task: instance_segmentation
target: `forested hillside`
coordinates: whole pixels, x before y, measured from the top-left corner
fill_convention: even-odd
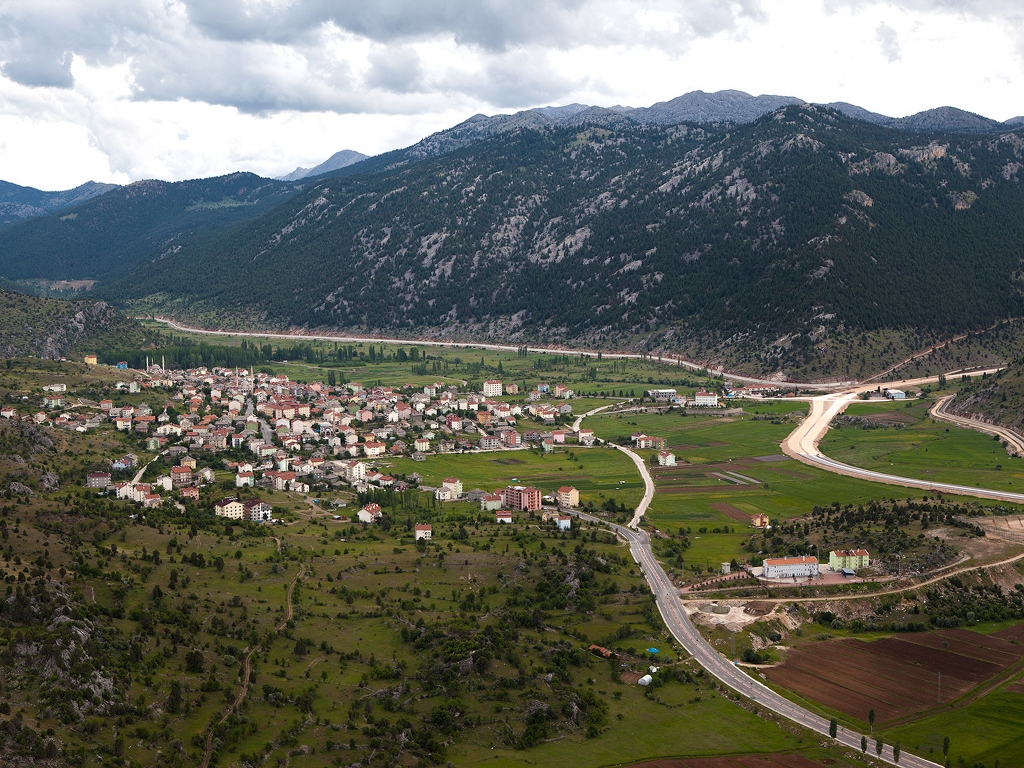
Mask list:
[[[0,181],[0,227],[50,213],[76,205],[116,189],[116,185],[99,183],[91,181],[70,190],[49,192]]]
[[[243,172],[222,177],[173,183],[148,180],[121,187],[76,206],[14,225],[0,231],[0,275],[13,280],[40,278],[51,280],[73,279],[112,280],[123,276],[138,266],[140,260],[172,255],[185,243],[214,236],[228,226],[250,219],[284,201],[302,187],[294,183],[278,182]]]
[[[1005,369],[995,374],[965,382],[950,406],[951,411],[962,416],[979,416],[990,422],[1001,424],[1024,432],[1024,358],[1016,358]]]
[[[47,358],[57,358],[96,352],[101,349],[121,349],[139,347],[145,338],[142,327],[103,301],[67,301],[29,296],[0,290],[0,358],[30,355]]]
[[[606,128],[520,129],[435,158],[380,173],[319,179],[313,187],[228,235],[189,244],[104,291],[103,295],[208,324],[324,328],[393,333],[644,347],[709,358],[740,354],[749,368],[771,371],[805,361],[835,339],[888,328],[926,341],[1024,314],[1018,279],[1024,243],[1024,199],[1019,178],[1024,148],[1022,134],[912,136],[853,120],[825,107],[790,106],[746,126],[718,129],[688,125],[610,130]]]

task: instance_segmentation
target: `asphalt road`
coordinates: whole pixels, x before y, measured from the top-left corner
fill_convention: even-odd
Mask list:
[[[937,492],[978,497],[1013,503],[1024,503],[1024,494],[904,477],[853,466],[830,458],[820,451],[819,442],[827,431],[832,420],[857,398],[857,391],[843,393],[836,393],[810,398],[808,416],[782,443],[783,453],[806,464],[840,474],[870,481]],[[967,423],[963,425],[976,428],[975,424]]]
[[[586,513],[574,511],[581,519],[608,525],[629,544],[632,556],[639,566],[653,593],[660,613],[671,634],[686,652],[712,676],[735,691],[749,698],[758,705],[827,737],[829,730],[829,721],[795,704],[748,675],[713,648],[689,619],[677,588],[654,556],[648,533],[638,529],[638,522],[653,498],[654,484],[648,468],[639,455],[621,446],[614,446],[632,458],[645,482],[645,494],[629,527],[609,523]],[[810,400],[811,408],[809,416],[789,437],[798,436],[797,445],[809,440],[815,452],[820,435],[814,432],[823,421],[822,435],[835,414],[856,397],[856,392],[845,395],[828,395]],[[860,751],[862,734],[839,726],[836,740],[850,748]],[[914,768],[942,768],[937,764],[904,751],[900,757],[899,765]],[[880,757],[888,762],[894,763],[892,746],[886,745]],[[875,739],[868,737],[868,752],[874,756]],[[577,419],[573,427],[577,431],[583,419],[589,413]]]
[[[167,318],[151,318],[157,322],[163,323],[176,330],[207,335],[276,338],[286,340],[319,340],[358,343],[412,344],[418,346],[453,347],[470,348],[512,352],[520,350],[521,346],[451,340],[447,341],[401,338],[361,337],[338,335],[294,334],[263,332],[256,333],[214,329],[204,329],[183,325]],[[677,355],[665,355],[659,358],[660,362],[699,371],[706,370],[713,375],[725,375],[732,381],[783,386],[794,384],[808,386],[803,382],[782,382],[728,373],[721,368],[710,368]],[[557,354],[570,354],[596,357],[600,354],[603,359],[651,359],[650,354],[609,352],[561,347],[537,347],[529,345],[530,351]],[[813,385],[817,389],[844,388],[856,383],[849,381],[821,383]]]
[[[618,525],[610,524],[616,533],[627,541],[633,555],[655,596],[658,608],[670,632],[679,643],[705,670],[721,682],[765,708],[827,737],[829,729],[829,721],[800,707],[749,676],[719,653],[707,642],[689,619],[675,586],[657,561],[652,551],[648,534],[644,531]],[[938,764],[903,751],[898,765],[914,768],[941,768]],[[837,741],[850,748],[860,751],[862,734],[840,727],[837,732]],[[885,761],[894,762],[892,748],[886,744],[881,756]],[[604,524],[608,523],[585,513],[577,512],[578,516],[589,521]],[[875,740],[868,736],[869,753],[874,755]]]
[[[932,417],[961,427],[972,429],[994,435],[1007,442],[1020,454],[1024,455],[1024,440],[1017,434],[1006,428],[959,416],[948,412],[947,409],[954,396],[950,395],[939,399],[929,412]]]

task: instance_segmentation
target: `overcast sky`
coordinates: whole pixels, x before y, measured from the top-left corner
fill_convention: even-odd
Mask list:
[[[546,105],[573,103],[644,106],[692,91],[728,89],[793,96],[816,102],[846,101],[896,117],[947,104],[1002,120],[1024,113],[1024,9],[1020,0],[896,0],[889,3],[831,0],[359,0],[0,0],[0,179],[45,189],[67,189],[89,180],[124,183],[143,178],[183,179],[247,170],[270,176],[317,164],[342,148],[373,154],[410,144],[479,112],[493,114]]]

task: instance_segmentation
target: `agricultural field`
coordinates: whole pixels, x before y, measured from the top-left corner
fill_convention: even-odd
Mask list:
[[[414,341],[404,344],[374,344],[333,341],[291,341],[281,338],[210,335],[172,331],[164,324],[149,320],[141,320],[158,347],[205,346],[209,364],[229,365],[229,361],[211,362],[220,348],[259,349],[260,355],[252,367],[284,374],[297,381],[328,381],[332,371],[337,381],[360,382],[365,385],[420,386],[438,381],[459,384],[466,383],[476,390],[484,379],[497,378],[520,386],[520,399],[539,382],[565,384],[578,393],[600,399],[609,398],[638,397],[653,386],[672,386],[694,391],[720,382],[690,369],[653,358],[633,360],[606,359],[597,355],[482,350],[459,345],[435,346],[417,345]],[[581,413],[596,405],[576,410]]]
[[[555,493],[562,485],[574,486],[580,491],[581,505],[590,502],[598,508],[612,499],[632,510],[643,496],[644,484],[631,460],[619,451],[603,447],[588,448],[572,445],[547,454],[537,450],[503,451],[467,454],[440,454],[428,456],[422,463],[403,458],[391,458],[377,462],[382,471],[407,476],[415,472],[423,476],[425,485],[439,486],[445,477],[454,476],[461,480],[466,491],[477,488],[490,492],[508,485],[519,484],[539,487],[544,493]]]
[[[978,431],[962,428],[929,418],[928,411],[935,401],[927,399],[900,403],[852,403],[821,442],[821,450],[832,458],[856,466],[915,478],[1001,490],[1024,491],[1024,458],[1010,456],[999,440]]]
[[[1024,694],[1019,682],[961,707],[950,707],[941,713],[900,727],[886,729],[883,733],[887,740],[898,740],[908,748],[937,762],[945,761],[944,748],[948,738],[948,757],[951,765],[979,765],[1005,767],[1024,765],[1024,740],[1021,736],[1020,725],[1024,720]]]
[[[666,438],[667,448],[677,454],[677,467],[651,467],[657,493],[646,515],[647,522],[669,533],[685,532],[688,542],[684,556],[687,570],[699,574],[734,559],[741,562],[751,557],[749,542],[756,531],[750,527],[750,518],[760,513],[779,524],[810,514],[816,508],[837,504],[861,506],[880,499],[907,500],[921,497],[920,491],[870,483],[825,472],[780,455],[779,444],[795,427],[807,404],[791,401],[752,402],[744,402],[742,415],[716,416],[700,413],[690,415],[676,409],[657,413],[603,413],[587,419],[585,424],[600,437],[614,441],[638,432]],[[821,541],[823,553],[826,546],[861,546],[853,536],[845,541]],[[770,544],[755,547],[753,553],[788,554]],[[982,438],[979,443],[1003,450],[998,443]],[[655,451],[638,451],[649,460]]]
[[[964,696],[1011,669],[1021,670],[1024,647],[996,636],[984,636],[960,629],[935,632],[911,632],[898,636],[864,642],[858,639],[837,639],[804,644],[789,651],[783,664],[764,671],[769,681],[866,725],[869,711],[875,710],[877,726],[884,728],[887,722],[920,715]]]

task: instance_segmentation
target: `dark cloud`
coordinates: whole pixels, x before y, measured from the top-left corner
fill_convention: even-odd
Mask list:
[[[56,87],[65,88],[73,86],[73,77],[70,70],[72,56],[67,51],[56,54],[45,53],[35,56],[24,56],[16,60],[4,62],[0,68],[0,73],[11,80],[22,85],[33,87]]]
[[[423,90],[422,73],[422,63],[418,54],[414,49],[406,47],[396,47],[377,50],[370,54],[369,59],[371,67],[364,80],[368,86],[396,93],[409,93]]]

